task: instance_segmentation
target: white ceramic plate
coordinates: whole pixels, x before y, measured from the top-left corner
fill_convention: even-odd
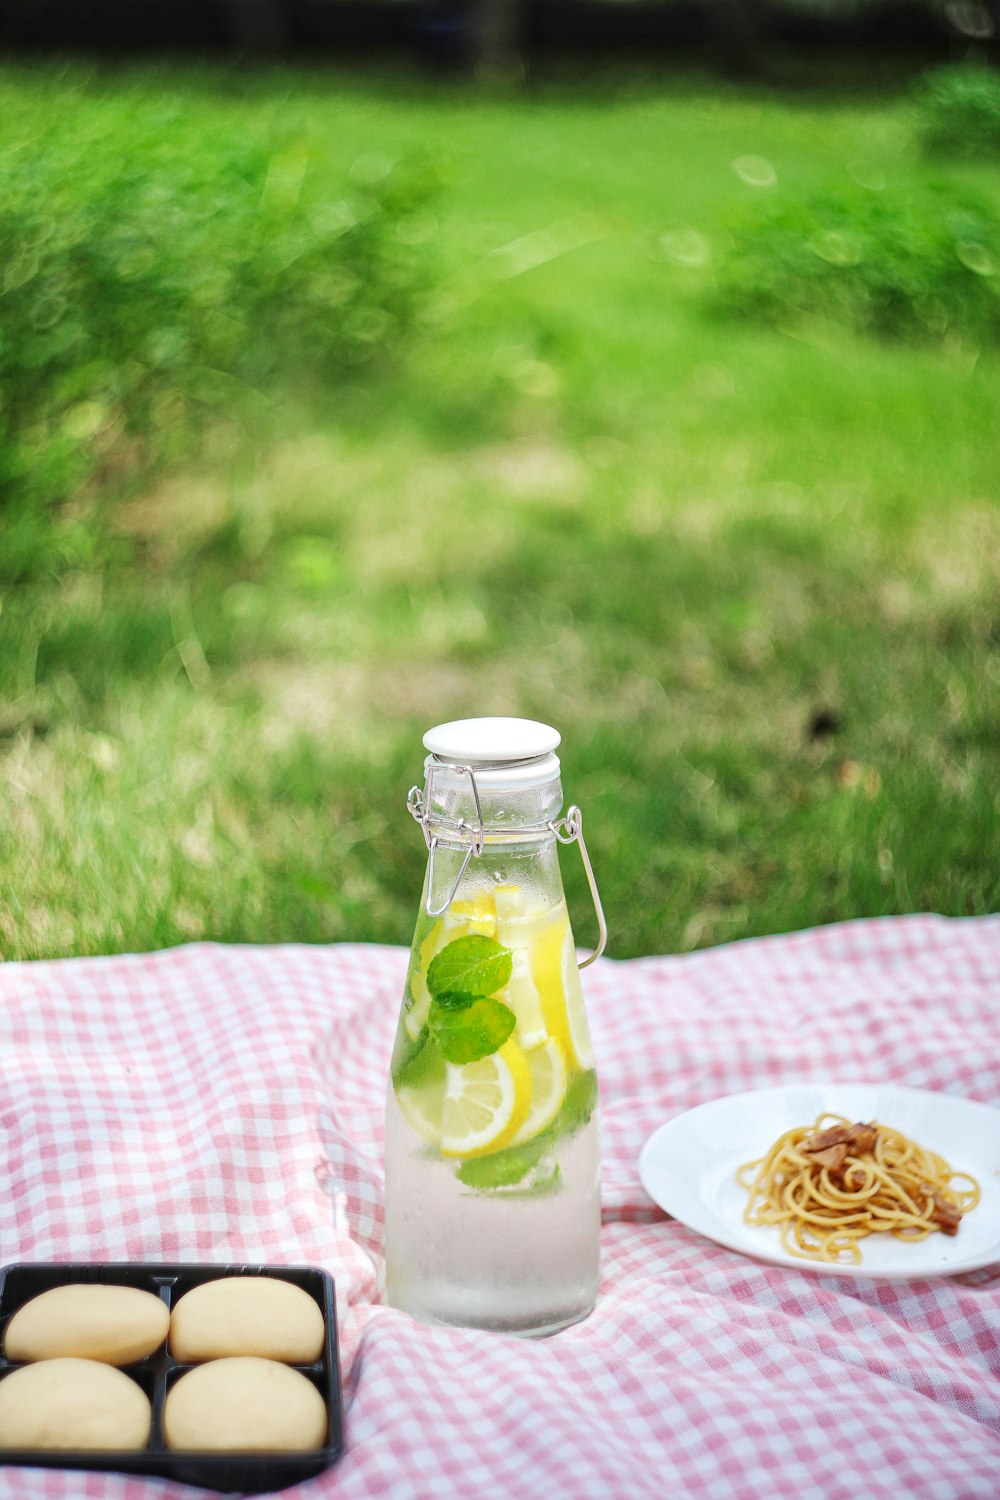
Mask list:
[[[921,1278],[954,1274],[1000,1262],[1000,1110],[956,1097],[894,1085],[823,1084],[776,1087],[726,1096],[683,1113],[660,1127],[646,1142],[639,1157],[639,1175],[649,1196],[673,1218],[724,1246],[765,1261],[828,1274],[880,1278]],[[895,1127],[946,1158],[954,1169],[968,1171],[978,1179],[983,1193],[980,1204],[964,1218],[956,1237],[937,1234],[908,1245],[888,1235],[871,1236],[861,1243],[861,1266],[816,1262],[789,1255],[781,1246],[778,1226],[750,1227],[742,1219],[747,1195],[734,1176],[738,1165],[762,1156],[784,1131],[808,1123],[825,1110],[856,1120],[876,1120]]]

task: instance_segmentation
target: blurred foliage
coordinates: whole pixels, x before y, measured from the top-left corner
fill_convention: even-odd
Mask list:
[[[220,195],[231,188],[224,166],[258,143],[279,160],[300,140],[311,149],[297,206],[322,195],[366,199],[389,159],[444,161],[448,190],[429,208],[380,219],[389,255],[414,247],[413,335],[373,341],[373,358],[296,366],[313,332],[242,347],[226,396],[176,395],[109,439],[99,467],[52,513],[80,563],[0,587],[0,951],[6,959],[131,950],[201,939],[248,942],[409,941],[427,850],[404,808],[428,725],[473,713],[528,714],[562,730],[566,797],[581,804],[616,957],[676,950],[851,917],[926,910],[969,916],[1000,906],[1000,652],[1000,350],[954,338],[920,344],[871,338],[816,320],[794,330],[707,316],[703,289],[716,270],[716,228],[735,202],[815,201],[827,183],[866,180],[923,206],[933,178],[996,201],[997,180],[986,161],[930,162],[915,146],[911,96],[811,94],[618,72],[593,90],[536,83],[529,94],[328,71],[125,67],[90,76],[65,67],[0,70],[0,137],[32,155],[56,120],[137,176],[152,116],[172,108],[179,152],[218,164]],[[564,871],[580,943],[593,940],[592,912],[580,861],[568,850]],[[392,1029],[396,1005],[377,996],[370,1023]]]
[[[350,173],[334,170],[303,136],[273,128],[266,116],[243,117],[238,128],[207,130],[178,99],[128,92],[98,103],[78,96],[74,117],[4,114],[0,135],[0,580],[91,562],[102,545],[93,527],[49,512],[91,479],[120,488],[160,460],[181,458],[207,416],[256,422],[270,401],[311,381],[330,381],[387,356],[410,326],[433,277],[424,224],[437,179],[429,164],[362,156]]]
[[[781,323],[806,315],[822,315],[856,330],[891,337],[936,341],[952,333],[993,342],[1000,331],[1000,219],[985,198],[960,187],[925,183],[916,191],[911,187],[873,191],[860,187],[825,191],[796,202],[779,195],[748,204],[731,220],[729,247],[719,268],[715,299],[722,312]]]
[[[924,145],[931,151],[975,155],[997,155],[1000,151],[1000,75],[984,66],[965,65],[933,71],[926,76],[917,98],[919,127]]]

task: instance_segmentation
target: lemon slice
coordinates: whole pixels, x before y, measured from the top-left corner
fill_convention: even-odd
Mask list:
[[[473,898],[454,901],[445,915],[445,922],[453,921],[456,925],[464,924],[464,931],[452,933],[448,940],[454,936],[474,934],[491,937],[495,935],[497,916],[493,895],[491,891],[478,892]]]
[[[429,1143],[437,1146],[441,1140],[442,1122],[443,1092],[440,1088],[412,1088],[402,1087],[396,1090],[396,1097],[401,1113],[413,1130]]]
[[[448,1066],[442,1104],[440,1151],[444,1157],[466,1158],[484,1155],[502,1148],[510,1142],[527,1116],[531,1098],[531,1075],[523,1054],[515,1043],[508,1042],[496,1053],[469,1064]]]
[[[571,1056],[581,1070],[589,1070],[595,1065],[585,1008],[579,968],[571,933],[567,929],[563,952],[563,981],[568,1029],[572,1050]]]
[[[568,1062],[582,1069],[590,1069],[594,1062],[583,999],[582,987],[568,917],[564,916],[562,921],[549,924],[539,936],[532,953],[532,970],[541,1001],[543,1019],[549,1035],[559,1041]]]
[[[529,950],[514,947],[511,951],[512,959],[512,975],[507,985],[498,993],[497,998],[510,1007],[516,1017],[518,1042],[525,1049],[537,1048],[549,1038],[543,1014],[541,998],[533,976]]]
[[[498,925],[502,926],[508,922],[522,920],[526,914],[524,897],[520,886],[516,884],[500,884],[493,889],[493,897]]]
[[[497,915],[497,939],[512,951],[512,975],[508,985],[498,996],[516,1013],[518,1027],[518,1039],[525,1050],[541,1046],[553,1034],[540,990],[536,954],[550,944],[553,934],[560,936],[568,920],[564,906],[546,907],[538,904],[530,905],[520,886],[498,886],[494,892]],[[553,972],[551,988],[559,987],[558,965],[549,964]]]
[[[528,1053],[526,1059],[531,1079],[531,1099],[527,1116],[512,1139],[512,1144],[519,1144],[531,1139],[545,1129],[558,1113],[566,1094],[567,1070],[562,1047],[553,1039],[549,1039],[545,1044]]]
[[[539,932],[545,929],[557,908],[548,907],[538,901],[537,897],[532,900],[518,885],[499,885],[493,891],[496,914],[496,937],[499,942],[514,949],[533,947]]]
[[[549,1034],[558,1040],[568,1058],[572,1058],[573,1052],[568,1023],[563,976],[563,955],[568,936],[568,919],[560,924],[553,923],[540,935],[532,951],[531,957],[533,976],[539,993],[545,1025]]]

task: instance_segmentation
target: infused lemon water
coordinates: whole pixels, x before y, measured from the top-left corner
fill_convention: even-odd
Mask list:
[[[576,958],[565,901],[548,907],[533,904],[517,887],[501,886],[454,904],[440,918],[419,922],[394,1052],[387,1118],[387,1160],[397,1163],[393,1195],[386,1200],[387,1284],[390,1300],[418,1316],[516,1332],[551,1332],[589,1312],[596,1293],[600,1213],[596,1078]],[[465,1007],[449,1008],[456,991],[439,987],[461,980],[477,991]],[[456,1059],[495,1040],[496,1049],[465,1063]],[[514,1025],[501,1041],[507,1022],[500,1007],[513,1014]]]
[[[514,787],[503,784],[504,763],[476,764],[476,786],[467,793],[471,757],[465,744],[433,782],[436,766],[428,766],[428,798],[419,800],[420,821],[433,816],[429,861],[394,1046],[386,1112],[386,1289],[389,1302],[421,1318],[523,1334],[548,1334],[587,1315],[598,1292],[600,1227],[598,1090],[575,945],[562,888],[553,813],[561,803],[557,760],[547,753],[532,786],[523,760],[513,769]],[[525,721],[470,721],[494,726]]]

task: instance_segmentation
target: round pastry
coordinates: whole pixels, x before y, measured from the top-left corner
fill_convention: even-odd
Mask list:
[[[328,1426],[325,1402],[316,1387],[303,1375],[276,1361],[249,1357],[212,1360],[182,1375],[170,1389],[165,1403],[163,1422],[166,1447],[191,1451],[260,1452],[313,1450],[323,1445]]]
[[[170,1317],[169,1349],[172,1356],[179,1361],[194,1362],[243,1355],[297,1364],[311,1363],[321,1356],[324,1340],[324,1317],[316,1301],[298,1286],[275,1277],[234,1275],[203,1283],[179,1298]]]
[[[15,1312],[7,1327],[3,1347],[8,1361],[29,1362],[70,1356],[120,1366],[143,1358],[157,1349],[167,1335],[170,1314],[164,1303],[153,1293],[125,1286],[87,1283],[58,1286],[38,1295]]]
[[[144,1448],[150,1440],[151,1404],[142,1389],[125,1374],[102,1363],[76,1358],[53,1358],[12,1370],[0,1383],[0,1449],[133,1451]]]

